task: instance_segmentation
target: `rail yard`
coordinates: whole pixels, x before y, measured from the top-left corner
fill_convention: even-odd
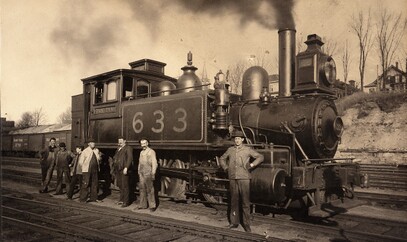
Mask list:
[[[260,209],[252,214],[253,228],[253,233],[249,235],[241,230],[232,231],[224,228],[227,224],[226,213],[227,206],[213,208],[195,199],[180,201],[162,198],[158,210],[153,214],[146,212],[133,211],[133,206],[123,209],[115,208],[114,202],[118,196],[118,190],[112,189],[111,195],[103,200],[105,202],[92,205],[79,203],[75,198],[72,202],[59,195],[39,194],[35,191],[41,183],[38,159],[26,158],[3,157],[3,194],[2,199],[3,219],[6,231],[9,226],[22,226],[28,235],[33,230],[37,239],[52,238],[56,240],[66,238],[81,241],[132,241],[132,235],[147,235],[155,241],[265,241],[346,239],[354,241],[403,241],[406,237],[407,220],[402,216],[407,214],[404,205],[407,198],[407,193],[405,189],[385,189],[378,187],[372,182],[372,187],[354,193],[362,199],[367,198],[365,205],[360,205],[337,214],[324,217],[297,217],[284,214],[273,214],[265,213]],[[9,239],[20,238],[22,242],[25,237],[5,232]],[[361,170],[373,172],[371,165]],[[403,173],[404,167],[399,167],[398,172]],[[388,182],[392,182],[391,176],[387,176]],[[372,194],[377,197],[373,201]],[[69,221],[75,221],[74,226]]]

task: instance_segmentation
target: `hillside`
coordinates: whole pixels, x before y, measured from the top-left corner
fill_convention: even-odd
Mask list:
[[[337,101],[338,109],[344,122],[345,127],[341,142],[338,149],[337,157],[347,157],[351,156],[357,158],[359,162],[364,163],[407,164],[407,94],[366,94],[359,93]]]

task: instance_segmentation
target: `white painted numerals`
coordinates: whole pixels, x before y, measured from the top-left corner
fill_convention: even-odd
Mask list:
[[[176,114],[180,113],[183,115],[177,119],[180,124],[181,127],[178,127],[174,126],[173,129],[176,132],[180,133],[185,131],[187,127],[187,121],[186,123],[187,114],[184,108],[178,108],[175,112]]]
[[[136,133],[140,133],[143,129],[143,124],[142,120],[137,117],[141,117],[143,114],[142,112],[138,112],[134,115],[133,120],[133,129],[135,132]]]
[[[176,123],[172,128],[175,132],[181,133],[185,131],[187,128],[187,113],[185,109],[183,108],[179,108],[175,110],[175,115],[179,116]],[[153,112],[154,117],[156,118],[155,121],[154,127],[151,128],[151,131],[155,133],[162,133],[164,129],[165,125],[164,122],[165,116],[163,111],[161,110],[157,110]],[[143,132],[144,124],[141,118],[144,114],[141,112],[136,112],[133,118],[132,125],[135,132],[135,133],[139,133]]]
[[[161,110],[157,110],[153,112],[153,113],[156,118],[158,114],[159,117],[156,120],[156,122],[159,126],[159,128],[154,128],[154,127],[150,129],[155,133],[161,133],[163,131],[164,127],[164,123],[163,122],[164,118],[164,114]]]

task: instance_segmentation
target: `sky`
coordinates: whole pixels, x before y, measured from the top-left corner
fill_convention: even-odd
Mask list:
[[[219,70],[225,71],[238,61],[246,61],[250,66],[253,56],[264,58],[269,64],[267,71],[271,74],[278,74],[278,37],[277,33],[279,28],[295,27],[298,40],[305,40],[308,34],[317,34],[327,40],[337,40],[338,51],[334,57],[338,71],[337,78],[344,79],[341,64],[341,53],[344,43],[348,41],[351,51],[351,68],[348,79],[359,81],[357,36],[350,29],[351,14],[368,9],[375,13],[380,9],[386,8],[393,13],[407,15],[407,0],[286,0],[283,5],[279,0],[218,0],[153,0],[0,0],[1,16],[1,80],[0,84],[1,106],[1,116],[11,120],[18,121],[24,111],[33,111],[42,107],[46,114],[46,123],[56,123],[58,116],[71,105],[71,96],[82,93],[81,79],[116,69],[130,69],[128,63],[137,60],[147,58],[167,63],[165,73],[176,78],[182,74],[181,67],[186,66],[186,56],[190,50],[193,54],[193,63],[198,69],[197,74],[200,78],[204,69],[211,80]],[[377,76],[378,54],[374,49],[370,52],[367,64],[365,84],[374,81]],[[399,53],[400,65],[404,66],[407,55],[407,33]]]

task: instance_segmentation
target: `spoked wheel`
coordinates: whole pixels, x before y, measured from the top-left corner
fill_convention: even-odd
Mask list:
[[[185,199],[186,181],[178,178],[174,178],[165,176],[161,176],[161,188],[160,195],[163,195],[171,197],[177,199],[181,199],[179,200]],[[170,168],[186,169],[185,164],[185,163],[178,159],[174,160],[160,159],[159,162],[161,167]]]

